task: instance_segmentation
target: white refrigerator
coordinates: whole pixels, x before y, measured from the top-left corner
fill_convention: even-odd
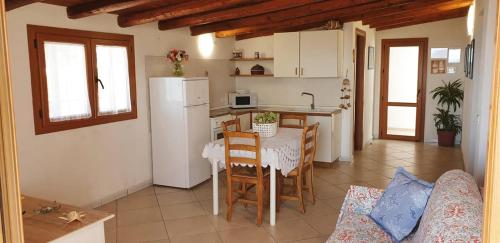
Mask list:
[[[151,125],[153,169],[153,184],[183,188],[190,188],[210,178],[211,171],[209,162],[202,158],[202,151],[205,145],[210,142],[209,97],[209,83],[207,78],[203,77],[192,78],[176,77],[155,77],[149,79],[150,95]]]

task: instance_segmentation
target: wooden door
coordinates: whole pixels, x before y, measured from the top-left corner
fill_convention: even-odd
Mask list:
[[[382,39],[381,88],[380,117],[380,137],[383,139],[390,139],[416,141],[423,141],[425,105],[425,88],[428,38],[414,38],[412,39]]]
[[[289,32],[287,33],[275,33],[274,36],[274,77],[299,77],[299,48],[300,39],[299,32]]]
[[[338,57],[338,36],[340,31],[336,30],[324,30],[322,31],[308,31],[300,32],[300,76],[306,78],[335,77],[339,76],[338,71],[339,58]]]
[[[363,127],[364,97],[364,80],[365,60],[366,32],[356,29],[356,55],[355,78],[355,92],[354,113],[355,117],[354,122],[354,150],[362,150],[363,146]]]

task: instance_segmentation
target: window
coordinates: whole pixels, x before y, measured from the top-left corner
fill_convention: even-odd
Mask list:
[[[47,27],[28,25],[29,52],[30,56],[35,134],[41,134],[137,118],[135,82],[135,72],[133,36]]]

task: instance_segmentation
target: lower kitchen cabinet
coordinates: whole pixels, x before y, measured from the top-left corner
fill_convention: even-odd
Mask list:
[[[319,122],[318,135],[317,139],[318,147],[316,153],[315,161],[322,162],[328,162],[330,163],[336,161],[340,156],[340,146],[341,114],[337,113],[330,116],[307,116],[307,123],[311,124]]]
[[[240,123],[241,129],[242,131],[246,131],[250,129],[251,129],[252,123],[251,121],[252,117],[251,112],[235,116],[240,119]]]

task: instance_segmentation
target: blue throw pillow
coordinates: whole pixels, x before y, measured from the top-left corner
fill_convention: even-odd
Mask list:
[[[386,189],[369,216],[385,231],[392,236],[393,239],[398,242],[402,240],[412,232],[422,215],[432,191],[434,184],[419,180],[413,175],[402,168],[398,168],[394,177]]]

